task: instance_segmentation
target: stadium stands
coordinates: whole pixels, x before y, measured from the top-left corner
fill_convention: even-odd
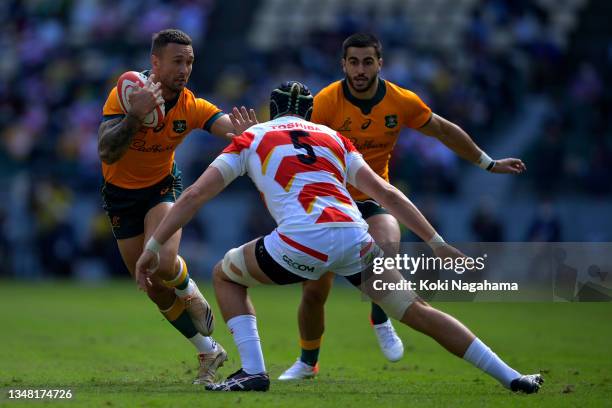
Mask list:
[[[534,95],[544,99],[548,107],[542,128],[534,130],[524,153],[529,169],[522,182],[512,184],[510,193],[519,194],[533,209],[540,193],[550,197],[579,197],[587,203],[612,193],[612,142],[610,79],[612,57],[603,38],[610,38],[610,30],[600,18],[609,8],[605,1],[567,0],[375,0],[294,0],[262,0],[251,5],[255,10],[244,38],[227,38],[229,29],[220,34],[209,29],[211,16],[221,7],[232,8],[238,1],[192,0],[171,4],[167,1],[48,0],[0,2],[0,229],[3,233],[0,242],[0,274],[35,275],[49,273],[63,275],[79,274],[76,259],[115,259],[116,254],[108,226],[101,211],[97,187],[100,177],[96,135],[102,103],[115,78],[124,70],[147,68],[150,33],[170,25],[185,29],[195,40],[196,66],[189,86],[227,110],[235,103],[261,106],[273,85],[290,77],[303,80],[315,91],[340,76],[339,45],[346,34],[359,30],[372,30],[380,36],[385,47],[384,77],[416,91],[439,113],[464,126],[482,146],[490,146],[519,116]],[[459,239],[469,239],[470,210],[479,200],[463,197],[458,185],[468,167],[436,142],[408,133],[399,145],[394,163],[395,180],[402,188],[433,201],[450,199],[467,204],[465,222],[454,229],[465,233]],[[179,153],[188,180],[192,180],[221,145],[189,140],[197,148]],[[223,56],[223,44],[244,44],[243,61],[213,72],[205,59],[198,60],[198,55]],[[591,239],[583,230],[569,228],[564,237],[576,240]],[[524,238],[530,218],[526,216],[520,232],[503,234],[506,239]],[[33,254],[27,259],[8,259],[18,250]],[[145,10],[138,24],[129,24],[136,10]],[[249,234],[257,233],[257,222],[247,222]],[[215,84],[207,88],[201,87],[212,74]],[[208,236],[204,230],[187,234],[199,238]],[[596,38],[593,47],[581,47],[589,38]],[[103,265],[108,270],[120,269],[120,263]],[[440,215],[443,224],[454,217]]]

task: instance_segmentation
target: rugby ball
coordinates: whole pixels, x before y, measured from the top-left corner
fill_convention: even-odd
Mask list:
[[[122,110],[126,113],[130,110],[129,96],[137,86],[143,88],[148,78],[142,73],[134,71],[129,71],[122,74],[119,78],[117,84],[117,94]],[[155,128],[163,121],[165,114],[164,106],[157,105],[155,109],[146,116],[141,126]]]

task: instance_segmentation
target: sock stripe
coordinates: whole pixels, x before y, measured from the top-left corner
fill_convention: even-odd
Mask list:
[[[312,340],[308,340],[300,339],[300,347],[304,350],[314,350],[319,349],[322,341],[322,337],[318,339]]]
[[[159,310],[164,315],[166,319],[172,322],[178,319],[185,309],[185,305],[183,300],[178,297],[176,297],[174,302],[172,306],[165,310]]]
[[[163,283],[167,286],[172,288],[182,285],[188,277],[188,271],[186,263],[183,258],[179,255],[176,256],[179,261],[179,271],[176,277],[172,280],[168,281],[164,280]]]
[[[170,321],[171,324],[188,339],[194,337],[198,332],[193,323],[189,315],[185,309],[178,317],[176,320]]]

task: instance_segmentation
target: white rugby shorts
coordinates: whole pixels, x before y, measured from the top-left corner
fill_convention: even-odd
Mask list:
[[[382,252],[368,232],[364,229],[359,227],[327,227],[319,229],[281,233],[276,230],[264,237],[264,246],[269,255],[281,266],[292,273],[310,280],[317,280],[325,273],[329,271],[342,276],[349,276],[359,273],[372,264],[374,257],[381,256]]]

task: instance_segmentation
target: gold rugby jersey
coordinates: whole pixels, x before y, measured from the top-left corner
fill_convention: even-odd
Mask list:
[[[323,124],[337,131],[350,140],[375,172],[388,181],[388,166],[391,154],[397,140],[402,127],[419,128],[426,124],[431,118],[431,109],[414,93],[380,78],[377,91],[373,98],[368,100],[357,99],[350,92],[346,80],[336,81],[320,91],[315,97],[312,118],[312,122]],[[360,201],[368,199],[366,195],[351,186],[348,186],[353,199]]]

